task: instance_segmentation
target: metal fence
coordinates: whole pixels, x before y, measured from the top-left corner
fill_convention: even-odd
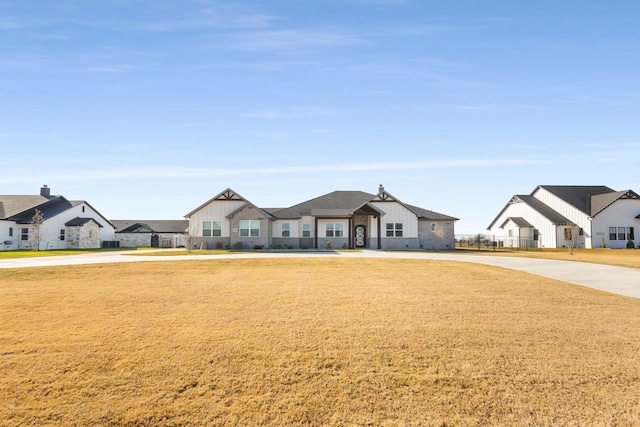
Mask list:
[[[537,239],[529,238],[522,238],[510,236],[500,236],[479,234],[473,235],[455,235],[455,246],[459,248],[463,248],[481,250],[507,250],[530,251],[541,251],[541,243],[539,235]]]

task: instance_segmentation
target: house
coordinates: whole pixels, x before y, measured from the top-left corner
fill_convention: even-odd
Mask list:
[[[86,201],[70,201],[62,196],[51,195],[50,190],[46,185],[41,188],[39,195],[0,195],[0,250],[37,249],[75,249],[100,248],[103,242],[114,239],[114,228],[111,223]],[[34,217],[38,211],[42,216],[42,221],[40,225],[34,224]]]
[[[186,220],[112,220],[110,221],[115,227],[115,239],[118,243],[118,247],[144,247],[173,248],[186,246],[186,240],[189,222]]]
[[[194,246],[199,247],[204,243],[210,248],[337,248],[406,249],[454,249],[454,224],[457,218],[403,203],[380,186],[377,195],[360,191],[337,191],[285,208],[260,208],[233,190],[228,188],[184,216],[189,219],[189,234],[195,238]]]
[[[574,186],[538,185],[530,195],[514,195],[488,227],[489,233],[493,235],[499,246],[560,248],[569,246],[589,248],[625,248],[630,240],[636,248],[640,242],[634,231],[640,224],[640,196],[632,190],[617,191],[605,186]]]

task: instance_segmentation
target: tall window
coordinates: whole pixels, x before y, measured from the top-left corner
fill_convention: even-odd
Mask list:
[[[29,239],[29,229],[27,228],[21,228],[21,240],[24,241],[28,241]]]
[[[303,238],[307,238],[311,237],[311,225],[309,224],[303,224],[302,227],[302,236]]]
[[[627,227],[627,240],[635,240],[634,227]]]
[[[616,227],[609,227],[609,240],[617,240]]]
[[[203,221],[203,237],[220,237],[221,235],[221,222],[219,221]]]
[[[625,227],[618,227],[618,240],[625,240],[626,233],[625,232]]]
[[[260,221],[256,220],[239,220],[240,237],[259,237],[260,233]]]
[[[8,231],[9,231],[9,237],[13,237],[13,229],[11,226]]]
[[[343,235],[343,224],[341,223],[327,223],[325,227],[326,233],[326,237],[342,237]]]
[[[386,237],[402,237],[403,235],[403,224],[401,223],[387,223],[386,226]]]
[[[65,229],[60,229],[60,233],[59,238],[60,241],[64,241],[65,239]]]
[[[290,237],[290,223],[282,223],[281,236],[284,237]]]

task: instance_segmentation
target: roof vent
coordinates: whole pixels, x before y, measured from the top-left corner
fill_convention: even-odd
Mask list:
[[[43,185],[40,190],[40,195],[44,197],[49,198],[50,196],[50,189],[47,185]]]

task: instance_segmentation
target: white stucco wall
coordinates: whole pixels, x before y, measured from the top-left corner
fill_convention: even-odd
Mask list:
[[[509,229],[514,230],[516,226],[510,221],[505,226],[505,228],[499,228],[509,217],[522,217],[534,227],[539,233],[540,244],[544,247],[555,248],[557,243],[556,236],[556,226],[549,221],[548,219],[525,203],[520,201],[515,203],[510,203],[502,213],[496,220],[488,231],[491,236],[498,240],[504,241],[506,246],[510,240],[508,234]],[[514,231],[513,234],[517,233]]]
[[[191,215],[189,219],[189,233],[195,236],[202,237],[202,225],[203,221],[221,221],[221,238],[229,238],[231,235],[231,229],[229,220],[226,217],[232,212],[244,205],[247,202],[240,200],[214,200]]]
[[[386,213],[382,217],[381,231],[382,237],[386,237],[386,223],[403,223],[403,238],[418,238],[418,220],[416,214],[406,208],[399,203],[395,202],[372,202],[371,204]],[[377,219],[375,227],[377,228]]]

